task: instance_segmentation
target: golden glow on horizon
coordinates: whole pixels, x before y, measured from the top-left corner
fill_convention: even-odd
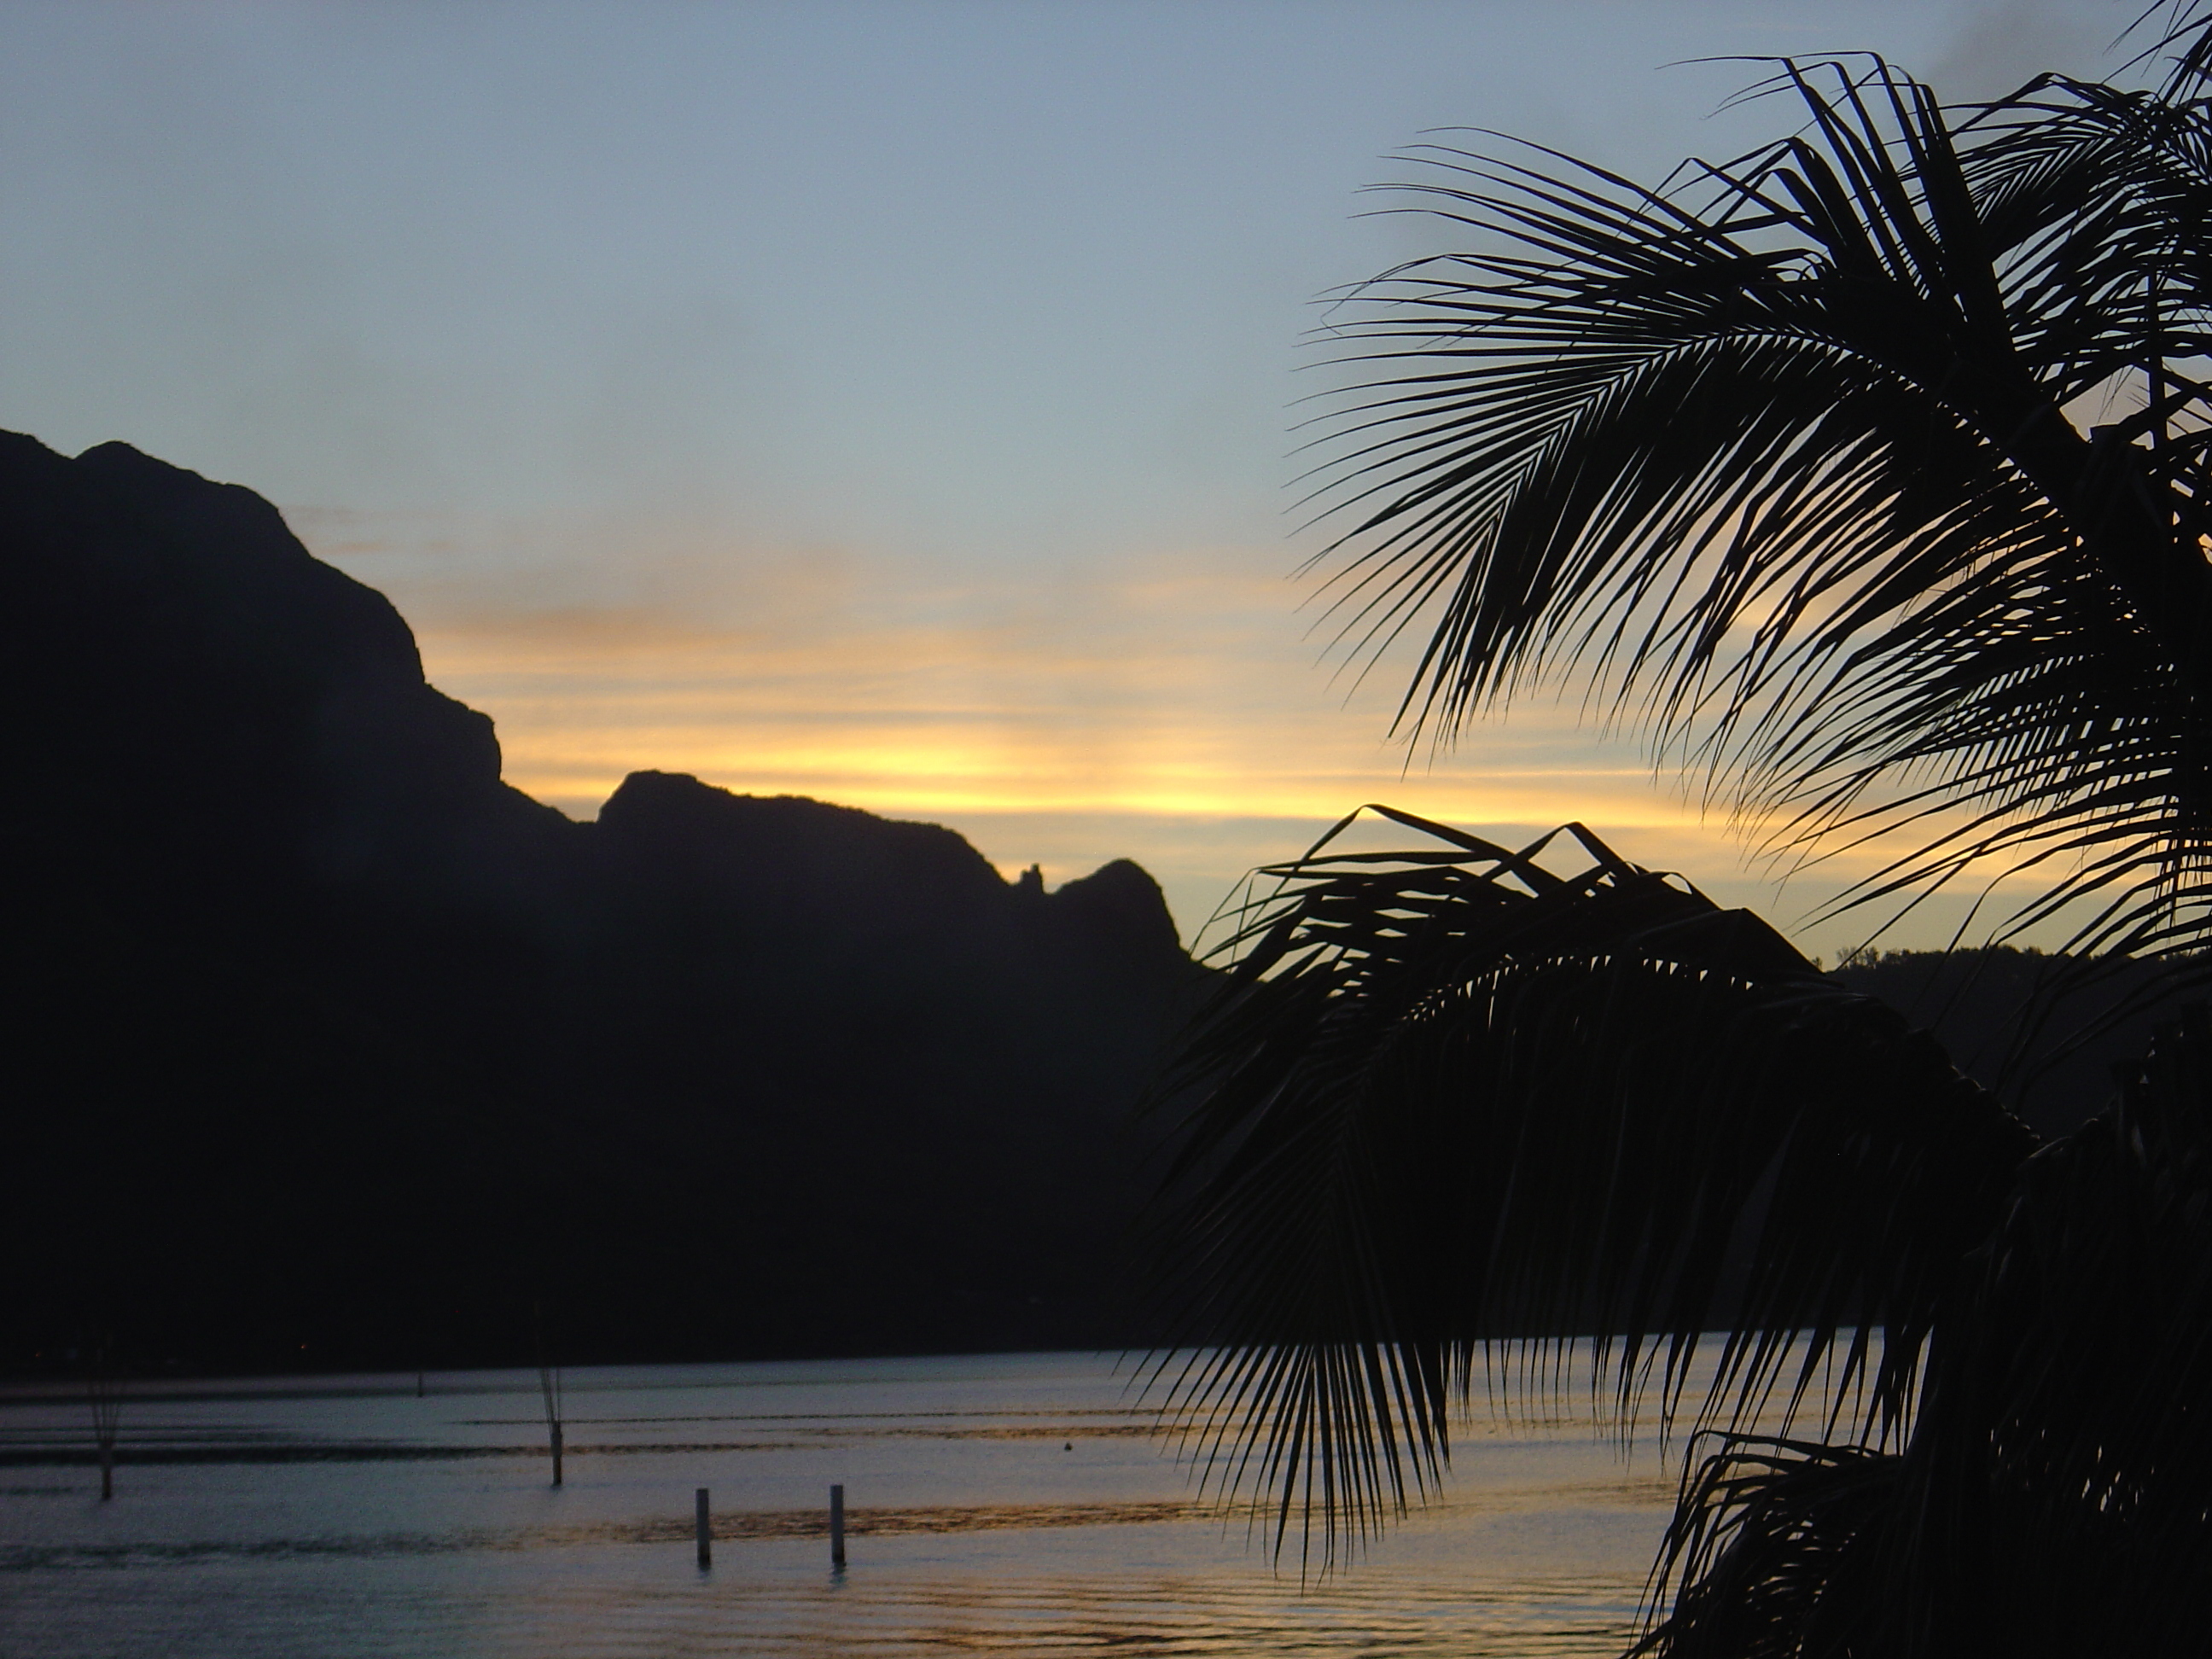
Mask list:
[[[1757,830],[1701,811],[1677,779],[1656,777],[1634,744],[1594,736],[1575,700],[1524,699],[1435,758],[1385,738],[1403,667],[1388,662],[1360,686],[1324,659],[1328,629],[1296,608],[1311,590],[1282,578],[1283,549],[1198,549],[1099,572],[1055,568],[937,572],[816,550],[774,556],[657,543],[633,528],[618,556],[458,579],[436,559],[381,560],[373,543],[329,550],[393,598],[415,625],[431,681],[495,718],[510,783],[578,817],[589,817],[630,771],[682,771],[740,793],[801,794],[961,829],[1006,873],[1039,861],[1056,883],[1119,855],[1135,858],[1162,879],[1188,936],[1245,869],[1297,854],[1325,826],[1361,803],[1380,801],[1514,842],[1577,820],[1647,866],[1672,869],[1790,925],[1844,881],[1881,866],[1881,848],[1848,849],[1780,896],[1749,844]],[[1855,923],[1803,942],[1830,951],[1856,941]]]
[[[427,667],[443,689],[496,714],[510,781],[532,793],[586,811],[634,769],[685,770],[740,792],[810,793],[895,812],[1008,811],[1330,818],[1365,799],[1420,797],[1425,810],[1466,822],[1539,823],[1583,817],[1620,828],[1700,829],[1698,815],[1621,745],[1596,744],[1561,709],[1480,728],[1434,768],[1383,739],[1389,708],[1370,696],[1346,707],[1300,640],[1286,586],[1152,579],[1090,588],[1060,611],[1009,617],[1012,597],[963,591],[959,601],[981,614],[964,628],[942,621],[942,597],[917,597],[905,622],[882,599],[830,628],[715,628],[639,613],[545,613],[437,620],[420,631]]]

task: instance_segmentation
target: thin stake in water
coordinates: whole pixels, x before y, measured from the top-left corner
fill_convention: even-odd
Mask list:
[[[844,1486],[841,1484],[833,1484],[830,1490],[830,1518],[832,1566],[834,1571],[842,1571],[846,1568],[846,1556],[844,1539]]]
[[[110,1344],[103,1340],[94,1348],[92,1365],[88,1376],[88,1389],[94,1425],[101,1486],[100,1501],[111,1501],[113,1495],[113,1468],[123,1389],[121,1380],[112,1365]]]
[[[563,1485],[563,1435],[561,1417],[561,1380],[557,1367],[540,1366],[540,1375],[548,1424],[552,1465],[552,1486],[558,1487]]]
[[[702,1486],[696,1492],[696,1521],[697,1565],[702,1571],[711,1569],[712,1559],[709,1489]]]
[[[558,1488],[563,1485],[563,1437],[562,1419],[562,1382],[560,1368],[550,1363],[544,1340],[542,1306],[534,1305],[540,1361],[538,1367],[549,1433],[552,1467],[552,1486]]]

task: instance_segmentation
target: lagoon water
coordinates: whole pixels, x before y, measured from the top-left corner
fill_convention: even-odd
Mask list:
[[[510,1659],[1134,1652],[1151,1656],[1607,1655],[1626,1646],[1674,1486],[1648,1440],[1623,1448],[1589,1419],[1468,1424],[1444,1493],[1329,1575],[1300,1577],[1296,1543],[1279,1564],[1247,1524],[1201,1498],[1110,1357],[1018,1356],[582,1370],[565,1373],[566,1485],[552,1490],[537,1373],[432,1373],[419,1399],[414,1375],[139,1387],[124,1404],[117,1498],[103,1505],[88,1462],[89,1411],[79,1398],[0,1394],[0,1659],[256,1659],[274,1655]],[[847,1490],[849,1566],[830,1571],[824,1507],[832,1481]],[[711,1488],[716,1541],[711,1571],[694,1564],[694,1490]]]

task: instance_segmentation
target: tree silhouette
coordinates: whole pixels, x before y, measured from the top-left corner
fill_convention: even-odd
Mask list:
[[[1233,909],[1232,974],[1188,1039],[1176,1079],[1200,1091],[1172,1187],[1172,1260],[1192,1328],[1228,1338],[1168,1376],[1169,1395],[1219,1487],[1254,1496],[1322,1559],[1433,1484],[1449,1454],[1449,1420],[1510,1338],[1538,1378],[1583,1353],[1629,1419],[1645,1410],[1693,1444],[1640,1651],[1682,1656],[2139,1652],[2193,1647],[2212,1578],[2212,1016],[2168,1027],[2100,1117],[2046,1147],[1884,1006],[1834,987],[1765,923],[1624,860],[1577,825],[1517,851],[1386,810],[1421,842],[1395,854],[1347,853],[1340,826]],[[1359,290],[1339,332],[1368,371],[1321,475],[1346,629],[1361,649],[1427,629],[1399,724],[1441,742],[1476,710],[1565,672],[1786,848],[1891,848],[1844,902],[1891,914],[1940,889],[2008,878],[2033,891],[1996,931],[2068,926],[2073,951],[2166,958],[2188,981],[2212,921],[2212,539],[2205,505],[2212,290],[2212,24],[2177,15],[2172,72],[2153,91],[2044,76],[1993,104],[1954,108],[1881,61],[1782,64],[1756,94],[1790,99],[1798,130],[1736,161],[1686,166],[1662,190],[1504,139],[1419,149],[1425,205],[1458,224],[1474,251],[1406,265]]]

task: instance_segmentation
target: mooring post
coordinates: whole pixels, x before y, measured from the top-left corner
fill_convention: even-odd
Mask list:
[[[563,1443],[562,1425],[556,1420],[550,1425],[550,1443],[553,1468],[551,1485],[559,1488],[563,1483]]]
[[[112,1501],[113,1495],[113,1441],[104,1437],[99,1443],[99,1464],[101,1480],[101,1501]],[[842,1544],[838,1559],[842,1561]]]
[[[847,1565],[844,1539],[844,1486],[841,1484],[833,1484],[830,1490],[830,1517],[832,1565],[834,1570],[842,1571]]]
[[[709,1488],[702,1487],[696,1490],[696,1522],[697,1566],[703,1571],[712,1568],[712,1558]]]

